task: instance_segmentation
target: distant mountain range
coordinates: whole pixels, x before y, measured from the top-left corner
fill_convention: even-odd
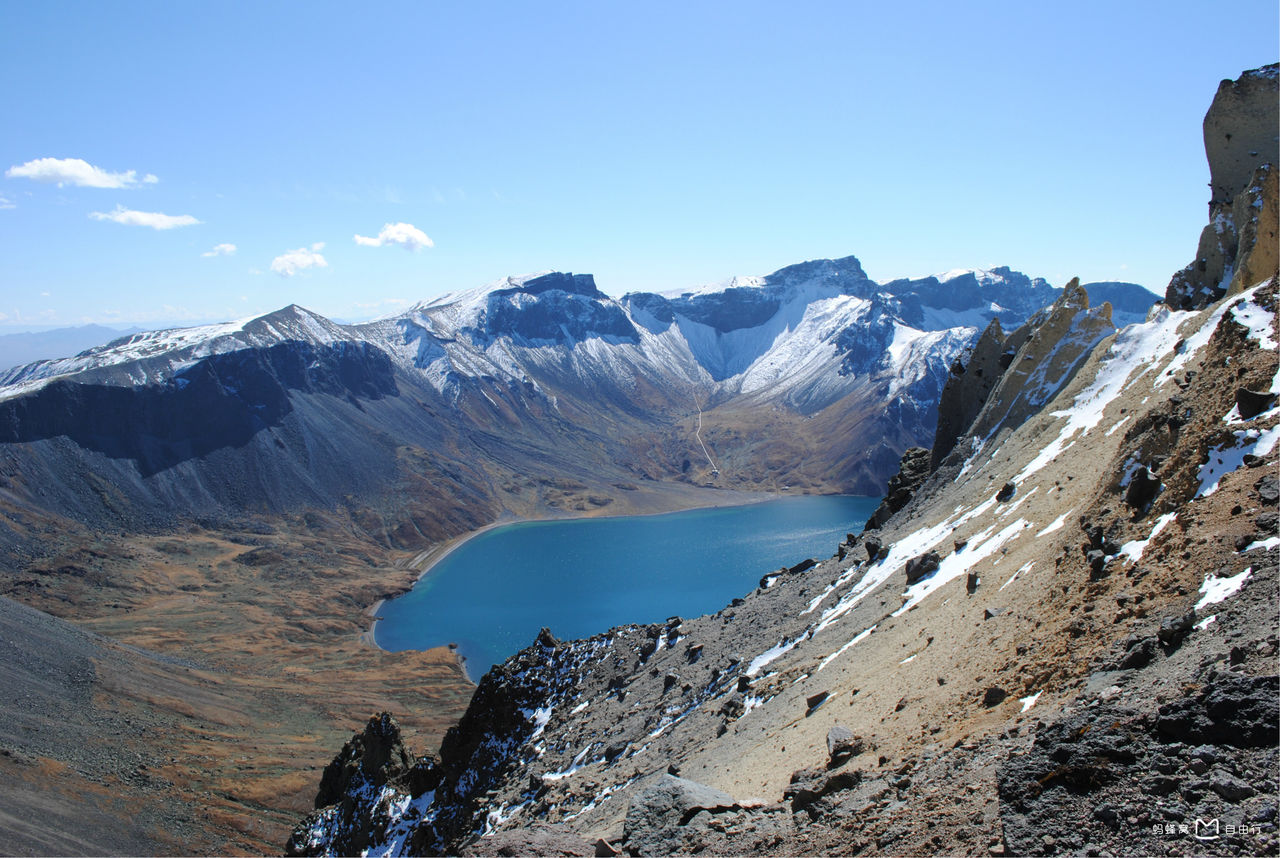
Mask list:
[[[92,324],[80,326],[56,328],[42,331],[0,334],[0,372],[37,361],[56,358],[77,353],[86,349],[103,344],[120,337],[138,332],[143,329],[133,326],[121,329]]]
[[[340,325],[295,304],[255,319],[190,328],[135,333],[63,358],[43,360],[0,373],[0,439],[43,487],[37,507],[91,523],[158,522],[175,516],[340,506],[367,511],[368,526],[394,544],[419,545],[509,511],[591,511],[632,483],[673,481],[754,490],[803,489],[878,494],[905,448],[933,438],[939,397],[950,368],[994,317],[1011,331],[1055,299],[1061,290],[1007,268],[953,271],[940,276],[878,284],[866,276],[856,257],[801,263],[770,274],[679,293],[631,293],[617,300],[600,291],[590,275],[551,272],[514,278],[416,305],[402,314],[366,324]],[[1088,286],[1111,301],[1117,325],[1142,319],[1155,296],[1134,284]],[[113,486],[109,495],[89,484],[98,477]]]

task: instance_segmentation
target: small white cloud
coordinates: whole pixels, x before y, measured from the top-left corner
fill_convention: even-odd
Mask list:
[[[328,263],[319,252],[324,246],[323,241],[312,245],[311,249],[303,248],[288,251],[274,258],[270,266],[271,270],[283,277],[291,277],[300,271],[307,269],[328,267]]]
[[[399,245],[408,250],[416,251],[425,247],[430,248],[434,246],[433,241],[423,232],[411,224],[402,222],[393,224],[389,223],[385,225],[376,237],[368,237],[356,234],[353,238],[357,244],[363,246],[379,247],[394,244]]]
[[[43,291],[39,294],[44,297],[51,297],[51,293],[47,291]]]
[[[211,250],[201,254],[202,257],[206,257],[229,256],[235,254],[237,249],[236,245],[229,243],[222,243],[215,245]]]
[[[91,212],[89,216],[96,220],[111,221],[126,225],[146,226],[159,230],[166,230],[174,228],[199,224],[202,222],[190,215],[180,215],[176,216],[155,212],[145,212],[125,209],[118,205],[114,211],[108,213],[98,212]]]
[[[26,178],[36,182],[55,183],[60,187],[70,185],[85,187],[114,189],[134,187],[140,184],[135,170],[116,173],[109,172],[80,159],[40,158],[9,168],[4,175],[9,178]],[[148,174],[142,179],[143,183],[154,183],[160,180],[152,174]]]
[[[0,210],[12,209],[16,208],[16,204],[4,196],[0,195]]]
[[[154,174],[147,173],[142,180],[143,183],[148,184],[154,184],[159,182],[159,178]]]

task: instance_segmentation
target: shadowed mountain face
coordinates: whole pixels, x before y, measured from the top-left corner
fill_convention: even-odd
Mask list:
[[[260,431],[279,426],[294,409],[291,393],[320,394],[344,400],[360,409],[360,400],[398,395],[389,356],[366,343],[341,342],[326,346],[288,342],[262,348],[212,355],[157,385],[123,386],[58,380],[26,396],[0,401],[0,443],[27,443],[64,436],[86,450],[134,461],[144,478],[223,448],[242,448]]]
[[[186,515],[234,516],[249,510],[285,511],[302,507],[369,509],[391,543],[444,536],[461,522],[482,521],[503,509],[588,511],[615,496],[620,484],[675,482],[751,490],[798,489],[876,494],[904,448],[929,440],[937,420],[937,402],[949,368],[993,317],[1017,327],[1059,291],[1005,268],[877,284],[850,258],[799,263],[770,275],[673,295],[633,294],[616,301],[598,289],[591,275],[553,273],[507,280],[422,304],[397,317],[346,327],[294,305],[253,320],[127,336],[68,358],[37,362],[0,374],[0,433],[8,502],[16,509],[73,517],[90,525],[157,523]],[[423,492],[467,513],[430,513],[421,503]],[[0,540],[21,539],[22,523],[0,518]],[[564,497],[541,487],[565,478],[574,486]]]

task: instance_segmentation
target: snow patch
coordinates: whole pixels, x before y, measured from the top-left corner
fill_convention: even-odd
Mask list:
[[[944,558],[936,572],[931,576],[920,581],[908,588],[905,594],[907,601],[891,615],[896,617],[905,613],[928,596],[952,580],[966,573],[980,561],[994,554],[1008,542],[1016,538],[1031,523],[1020,518],[991,537],[991,528],[970,539],[965,548]]]
[[[1119,554],[1128,558],[1130,562],[1135,564],[1139,562],[1148,543],[1153,539],[1170,523],[1176,518],[1177,513],[1173,512],[1161,516],[1146,539],[1130,541],[1121,546]]]
[[[1209,605],[1221,602],[1239,591],[1251,574],[1251,567],[1234,576],[1225,578],[1218,578],[1211,573],[1207,575],[1199,590],[1203,595],[1194,607],[1197,612]]]
[[[876,630],[877,625],[873,625],[859,633],[836,651],[823,659],[817,670],[820,671],[841,655],[867,637]]]
[[[1063,527],[1066,520],[1074,510],[1070,510],[1058,517],[1052,522],[1036,534],[1037,537],[1042,537],[1057,531]]]
[[[1274,314],[1255,303],[1251,301],[1243,301],[1231,306],[1231,314],[1233,319],[1249,330],[1248,336],[1258,341],[1260,348],[1267,350],[1276,350],[1279,344],[1273,333]]]
[[[805,637],[801,636],[791,642],[778,644],[753,659],[745,672],[746,677],[755,677],[763,668],[795,647]]]
[[[1001,591],[1011,584],[1023,573],[1028,571],[1035,566],[1035,561],[1029,561],[1018,569],[1013,574],[999,589]]]
[[[1216,492],[1223,477],[1243,466],[1245,456],[1250,455],[1265,457],[1272,451],[1280,437],[1280,425],[1267,430],[1250,429],[1234,431],[1235,443],[1230,446],[1223,445],[1211,448],[1208,452],[1208,461],[1199,467],[1198,476],[1200,484],[1195,495],[1196,498],[1209,496]]]

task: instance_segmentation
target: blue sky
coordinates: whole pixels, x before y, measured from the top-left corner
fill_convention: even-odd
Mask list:
[[[607,292],[672,289],[769,271],[806,259],[856,254],[876,280],[1006,264],[1060,285],[1071,277],[1132,280],[1162,293],[1171,273],[1191,260],[1209,199],[1200,123],[1220,80],[1278,58],[1275,0],[1208,3],[616,3],[5,3],[0,30],[0,117],[0,330],[91,322],[150,325],[236,318],[295,302],[340,319],[386,315],[413,301],[544,268],[593,273]]]

